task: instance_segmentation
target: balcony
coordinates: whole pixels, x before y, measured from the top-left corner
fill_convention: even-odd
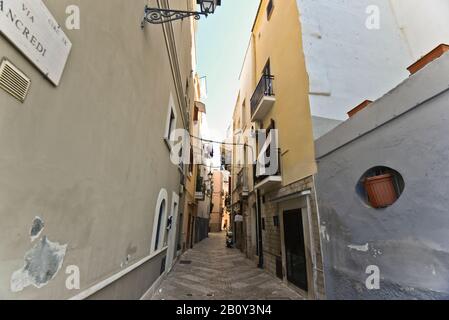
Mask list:
[[[205,200],[205,196],[204,179],[199,175],[197,176],[196,189],[195,196],[195,200],[203,201]]]
[[[228,194],[225,199],[225,203],[226,209],[227,207],[229,211],[230,210],[229,207],[230,209],[231,203],[231,196],[232,195]]]
[[[257,163],[253,166],[255,181],[255,188],[261,190],[268,191],[276,187],[281,186],[282,182],[282,178],[280,162],[281,155],[280,154],[280,149],[277,148],[277,144],[272,146],[272,135],[269,135],[268,139],[262,148],[259,155]]]
[[[262,121],[271,109],[276,100],[274,92],[274,76],[270,75],[263,75],[251,99],[251,112],[252,122],[258,121]]]
[[[204,201],[205,199],[205,193],[201,191],[197,191],[196,193],[195,191],[195,200]]]

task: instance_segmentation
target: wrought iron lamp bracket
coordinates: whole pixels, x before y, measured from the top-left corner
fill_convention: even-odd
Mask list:
[[[181,20],[185,19],[192,16],[195,20],[199,20],[201,17],[201,15],[208,16],[208,13],[204,12],[185,11],[179,10],[166,9],[158,8],[151,8],[145,5],[144,16],[141,24],[142,30],[145,26],[145,23],[156,24],[161,24],[177,20]]]

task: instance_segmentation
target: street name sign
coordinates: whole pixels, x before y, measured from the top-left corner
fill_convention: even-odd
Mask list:
[[[48,78],[55,86],[59,85],[67,60],[71,50],[72,44],[52,15],[45,5],[41,0],[0,0],[0,32]]]

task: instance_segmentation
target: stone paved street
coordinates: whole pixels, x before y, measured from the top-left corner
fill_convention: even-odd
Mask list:
[[[302,299],[302,297],[279,280],[264,271],[257,268],[253,262],[247,259],[239,250],[225,248],[225,233],[211,234],[209,238],[198,244],[193,249],[186,252],[172,270],[163,281],[152,300],[210,300],[279,300]]]

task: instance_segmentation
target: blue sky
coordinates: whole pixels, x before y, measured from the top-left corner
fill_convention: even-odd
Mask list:
[[[200,76],[207,76],[208,96],[204,101],[207,106],[207,121],[211,138],[220,140],[224,138],[227,128],[230,123],[239,85],[238,79],[246,50],[249,42],[251,29],[260,0],[222,0],[222,6],[217,8],[215,14],[200,20],[197,36],[197,48],[198,72]]]

